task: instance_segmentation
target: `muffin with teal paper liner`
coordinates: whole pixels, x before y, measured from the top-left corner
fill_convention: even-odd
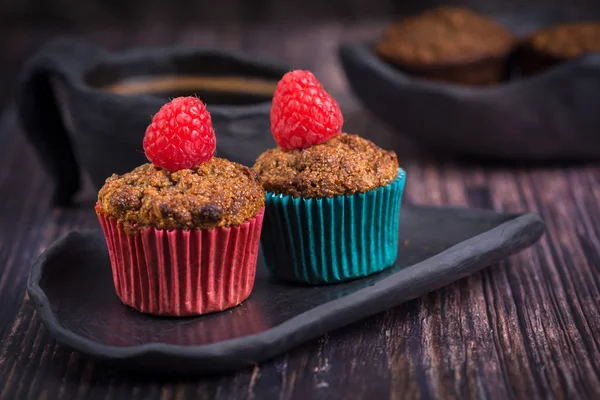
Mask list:
[[[261,243],[264,258],[271,275],[286,281],[319,284],[335,283],[363,277],[379,272],[393,265],[397,257],[399,214],[406,173],[399,167],[396,153],[380,148],[370,141],[355,135],[342,133],[343,117],[337,102],[329,95],[310,71],[295,70],[284,75],[274,94],[271,112],[271,131],[279,147],[266,151],[258,157],[254,167],[266,192],[266,208]]]

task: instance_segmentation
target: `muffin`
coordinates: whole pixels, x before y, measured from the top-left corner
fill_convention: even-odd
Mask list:
[[[107,242],[116,292],[123,303],[143,313],[167,316],[181,316],[198,315],[222,310],[238,305],[250,295],[254,282],[260,235],[264,213],[265,193],[254,171],[247,167],[221,158],[213,157],[216,146],[210,115],[201,101],[194,97],[180,97],[163,106],[153,118],[144,138],[144,151],[151,163],[144,164],[127,173],[109,177],[98,193],[98,200],[95,208]]]
[[[508,59],[516,45],[516,39],[510,31],[495,21],[462,8],[452,7],[442,7],[414,16],[405,18],[389,26],[376,43],[375,50],[379,57],[409,74],[433,80],[470,85],[488,85],[500,82],[507,77],[508,69]]]
[[[381,149],[371,142],[358,136],[341,132],[343,118],[338,105],[309,71],[292,71],[282,78],[274,95],[271,113],[271,130],[279,147],[265,151],[258,158],[253,166],[266,192],[266,209],[261,244],[266,265],[272,275],[286,281],[319,284],[347,281],[377,273],[393,265],[397,257],[399,212],[406,173],[399,168],[396,153]]]
[[[596,22],[576,22],[548,27],[537,31],[530,35],[524,42],[520,51],[520,65],[523,75],[528,76],[541,72],[549,68],[567,61],[575,59],[592,52],[600,52],[600,23]]]

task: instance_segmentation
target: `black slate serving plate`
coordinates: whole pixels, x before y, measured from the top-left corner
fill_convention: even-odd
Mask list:
[[[600,112],[600,54],[592,54],[555,67],[532,77],[521,77],[513,58],[510,79],[500,84],[487,87],[473,87],[437,82],[410,76],[381,60],[373,51],[373,42],[343,44],[339,50],[341,62],[353,91],[373,114],[396,129],[398,133],[405,135],[435,151],[480,159],[511,160],[533,162],[600,159]],[[496,18],[521,38],[537,28],[562,22],[600,19],[598,11],[558,11],[533,14],[501,15]]]
[[[254,292],[242,305],[227,311],[201,317],[180,319],[145,316],[121,304],[114,291],[108,254],[103,235],[100,231],[72,232],[49,247],[32,268],[28,284],[28,291],[48,329],[58,341],[82,352],[121,366],[140,370],[167,373],[201,373],[225,371],[251,365],[279,354],[303,342],[425,294],[482,269],[536,242],[544,232],[544,222],[535,214],[514,215],[482,210],[439,208],[405,205],[401,213],[399,254],[397,264],[385,272],[363,279],[336,285],[318,286],[291,285],[272,281],[260,259]]]

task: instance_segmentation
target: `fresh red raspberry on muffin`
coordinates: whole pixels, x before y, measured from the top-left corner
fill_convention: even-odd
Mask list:
[[[270,119],[272,133],[279,147],[286,151],[310,147],[325,142],[341,133],[343,122],[343,117],[338,104],[325,90],[317,79],[310,71],[294,70],[284,75],[278,84],[273,97]]]
[[[143,142],[143,146],[146,156],[155,166],[172,171],[177,171],[183,169],[190,169],[211,159],[215,153],[216,145],[215,135],[210,115],[202,101],[195,97],[178,97],[163,106],[153,118],[151,123],[147,128]]]

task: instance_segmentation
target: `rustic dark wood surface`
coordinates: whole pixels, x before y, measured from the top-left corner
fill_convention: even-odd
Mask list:
[[[399,138],[396,149],[409,176],[405,200],[415,203],[481,207],[513,212],[537,211],[546,219],[548,232],[537,245],[492,268],[417,300],[329,334],[270,361],[233,374],[182,380],[172,378],[139,376],[109,367],[57,344],[44,328],[24,290],[30,264],[51,242],[73,228],[93,228],[98,226],[88,200],[93,193],[84,194],[83,207],[55,210],[50,202],[51,185],[10,110],[0,121],[0,345],[0,399],[103,399],[114,398],[137,399],[239,399],[319,399],[486,398],[493,399],[600,398],[600,168],[594,165],[529,167],[485,166],[437,160]],[[356,24],[324,22],[302,27],[254,25],[246,29],[224,25],[208,28],[186,25],[174,29],[156,22],[133,30],[96,30],[85,36],[115,50],[137,44],[187,43],[197,45],[209,44],[242,49],[313,70],[341,103],[347,119],[347,130],[373,137],[395,135],[362,110],[350,93],[334,54],[340,40],[362,40],[378,32],[381,25],[375,22]],[[40,39],[39,33],[28,36],[12,36],[7,39],[15,48]]]

